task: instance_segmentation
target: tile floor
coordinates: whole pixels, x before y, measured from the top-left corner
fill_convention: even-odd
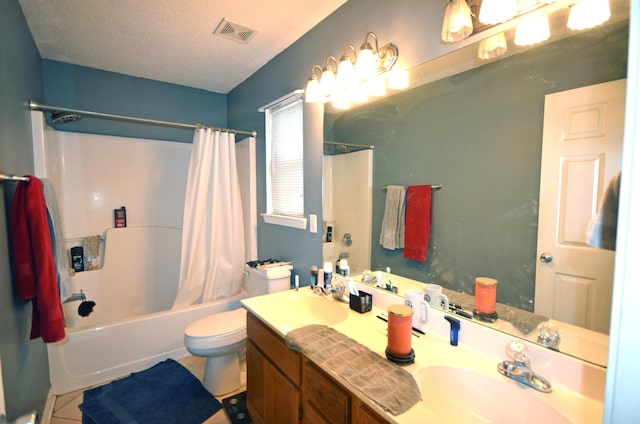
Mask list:
[[[84,389],[55,397],[54,411],[51,419],[50,424],[78,424],[82,422],[82,414],[78,406],[82,402]],[[201,380],[204,374],[205,359],[200,357],[190,356],[178,361],[180,363],[192,372],[197,378]],[[206,421],[202,424],[232,424],[223,408]],[[222,399],[237,393],[237,391],[220,397],[216,398],[222,402]],[[242,387],[238,392],[246,389]]]

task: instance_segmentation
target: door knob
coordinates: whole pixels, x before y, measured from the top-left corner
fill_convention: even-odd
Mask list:
[[[541,254],[539,259],[540,259],[541,262],[549,263],[550,262],[553,260],[553,256],[549,253],[547,252],[545,252]]]

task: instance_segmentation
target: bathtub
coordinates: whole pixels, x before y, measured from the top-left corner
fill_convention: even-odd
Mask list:
[[[128,227],[107,230],[103,237],[104,252],[99,270],[79,272],[73,278],[73,292],[82,290],[86,297],[96,303],[95,311],[87,317],[80,317],[77,310],[80,302],[76,301],[63,304],[67,337],[60,342],[47,344],[50,378],[53,394],[58,395],[85,388],[142,370],[168,358],[179,359],[189,355],[184,345],[184,330],[191,323],[204,316],[241,307],[240,300],[247,296],[243,292],[235,297],[179,309],[170,310],[177,291],[180,255],[181,229],[165,227]]]

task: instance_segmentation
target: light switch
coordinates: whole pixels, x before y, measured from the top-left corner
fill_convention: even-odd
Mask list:
[[[310,214],[309,217],[310,224],[309,227],[311,233],[317,233],[317,215],[313,214]]]

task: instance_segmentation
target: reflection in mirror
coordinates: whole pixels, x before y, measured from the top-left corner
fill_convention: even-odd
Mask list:
[[[372,146],[349,143],[326,142],[324,143],[323,164],[323,263],[332,262],[337,273],[337,261],[342,260],[349,268],[349,273],[359,273],[371,267],[371,243],[372,225],[371,221],[373,150]]]
[[[325,138],[375,146],[372,187],[371,270],[392,268],[393,273],[422,283],[431,282],[443,285],[447,290],[473,296],[475,276],[487,276],[498,280],[497,301],[508,310],[534,312],[536,292],[536,268],[540,254],[537,249],[545,95],[626,78],[628,20],[623,19],[516,54],[510,42],[511,56],[465,70],[459,68],[465,63],[455,58],[475,55],[478,46],[469,45],[471,53],[455,52],[434,62],[452,64],[447,69],[428,63],[413,70],[411,78],[420,85],[409,90],[345,112],[325,110]],[[442,183],[443,189],[433,194],[431,235],[426,263],[404,259],[402,250],[386,250],[378,243],[385,203],[384,187],[391,184],[407,186]],[[569,297],[559,296],[547,317],[570,306]],[[512,328],[499,328],[522,337],[532,338],[535,330],[524,333]],[[568,346],[561,343],[559,350],[580,357],[580,352],[567,351]],[[605,173],[616,172],[608,170],[598,176],[606,186]],[[357,211],[361,204],[350,204]]]

